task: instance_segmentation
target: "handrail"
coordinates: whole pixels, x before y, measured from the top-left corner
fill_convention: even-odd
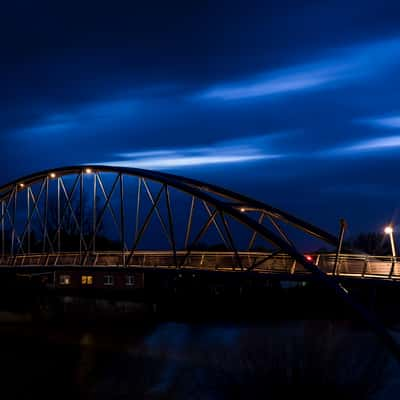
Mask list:
[[[148,250],[137,250],[127,265],[122,261],[129,252],[111,251],[96,252],[89,261],[82,262],[81,254],[77,251],[73,252],[47,253],[34,253],[0,258],[0,266],[13,266],[17,268],[22,266],[61,267],[71,266],[78,267],[102,266],[111,268],[117,266],[137,267],[137,266],[157,268],[177,268],[175,257],[182,259],[186,256],[186,251],[158,250],[154,251]],[[253,252],[245,251],[236,253],[232,251],[197,251],[192,252],[180,268],[196,268],[207,270],[239,271],[238,266],[239,262],[245,270],[266,273],[284,272],[290,275],[310,275],[308,271],[288,254],[282,253],[276,254],[269,252]],[[362,279],[371,277],[389,280],[400,280],[400,268],[393,269],[393,258],[388,256],[368,256],[361,254],[341,254],[337,261],[339,267],[335,274],[334,267],[337,258],[335,253],[308,253],[318,265],[321,270],[328,275],[357,278]]]

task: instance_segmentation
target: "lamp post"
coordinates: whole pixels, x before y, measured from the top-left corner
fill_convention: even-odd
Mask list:
[[[387,225],[384,230],[385,234],[389,235],[390,239],[392,255],[392,264],[389,276],[390,278],[393,275],[396,263],[396,250],[395,245],[393,232],[394,232],[393,228],[391,225]]]
[[[392,255],[395,259],[396,255],[396,252],[394,238],[393,232],[394,232],[393,228],[391,225],[387,225],[384,230],[385,234],[389,235],[390,239]]]

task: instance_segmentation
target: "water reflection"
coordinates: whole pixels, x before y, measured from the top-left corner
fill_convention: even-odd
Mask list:
[[[347,324],[328,321],[289,321],[283,322],[232,324],[202,324],[167,322],[147,326],[113,326],[85,328],[62,326],[2,325],[0,329],[2,362],[3,389],[12,394],[14,398],[34,398],[48,395],[58,398],[109,399],[205,399],[280,398],[295,395],[310,398],[372,398],[377,399],[383,389],[387,399],[390,393],[384,385],[390,373],[389,357],[372,334],[362,331]]]

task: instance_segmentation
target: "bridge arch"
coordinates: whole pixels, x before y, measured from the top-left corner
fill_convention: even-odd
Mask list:
[[[123,207],[124,194],[123,183],[124,176],[132,176],[138,178],[140,183],[144,182],[152,207],[152,213],[161,214],[155,199],[150,192],[145,180],[159,183],[168,198],[168,189],[173,188],[182,192],[192,197],[192,208],[188,217],[192,219],[193,203],[194,199],[201,201],[205,205],[209,215],[207,223],[207,229],[212,225],[216,226],[221,236],[221,231],[225,232],[225,243],[229,242],[230,247],[236,252],[232,235],[225,221],[224,216],[229,216],[252,231],[252,239],[253,245],[257,234],[276,247],[275,252],[288,254],[300,264],[307,264],[307,261],[290,239],[278,222],[283,221],[311,236],[318,238],[331,245],[336,245],[336,237],[311,224],[274,207],[221,187],[192,179],[170,174],[154,171],[132,168],[92,165],[84,166],[71,166],[47,170],[20,178],[0,187],[1,221],[3,239],[7,220],[12,234],[12,241],[17,242],[12,244],[11,255],[24,252],[24,241],[30,238],[31,221],[35,214],[39,214],[38,198],[44,197],[47,201],[49,194],[49,183],[53,180],[57,181],[57,198],[65,194],[64,210],[71,212],[71,199],[78,187],[81,194],[80,201],[82,201],[82,191],[87,190],[83,188],[83,176],[88,175],[93,175],[94,191],[97,182],[105,197],[106,203],[101,211],[102,214],[109,208],[115,214],[110,207],[110,197],[114,193],[116,185],[120,185],[120,207]],[[26,208],[26,218],[22,234],[18,236],[16,224],[17,211],[17,197],[22,191],[27,193]],[[110,173],[116,176],[111,193],[107,194],[100,173]],[[68,193],[63,179],[67,176],[76,176],[72,193]],[[44,236],[48,235],[45,225],[49,222],[44,217],[49,211],[44,208],[41,222]],[[167,197],[168,205],[166,221],[172,218],[171,210],[173,206]],[[40,189],[36,197],[31,188],[34,184],[39,184]],[[268,218],[274,230],[267,227],[262,223],[264,218]],[[223,227],[219,227],[216,221],[217,216],[221,217]],[[123,210],[120,210],[121,224],[126,225],[123,214]],[[2,244],[2,254],[6,254],[4,239]],[[58,203],[57,215],[60,215],[62,206]],[[79,230],[79,219],[76,214],[74,218]],[[191,225],[193,221],[187,220],[187,228]],[[170,241],[173,245],[172,251],[176,251],[176,245]],[[42,206],[48,209],[48,202]],[[253,218],[256,212],[259,217]],[[48,245],[52,244],[47,237]],[[163,228],[167,230],[167,222]],[[46,238],[42,237],[45,244]],[[251,210],[252,216],[248,215]],[[169,220],[171,229],[172,224]]]

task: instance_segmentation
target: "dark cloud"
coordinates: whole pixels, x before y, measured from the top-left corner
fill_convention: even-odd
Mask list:
[[[396,184],[399,152],[400,79],[397,75],[400,46],[400,6],[398,2],[352,1],[255,1],[250,3],[239,1],[166,2],[98,1],[15,1],[3,6],[0,15],[0,84],[0,143],[2,150],[0,177],[3,181],[44,168],[77,163],[133,163],[176,170],[179,165],[179,173],[215,182],[249,194],[335,230],[338,218],[343,215],[354,221],[355,229],[368,229],[389,218],[397,207]]]

